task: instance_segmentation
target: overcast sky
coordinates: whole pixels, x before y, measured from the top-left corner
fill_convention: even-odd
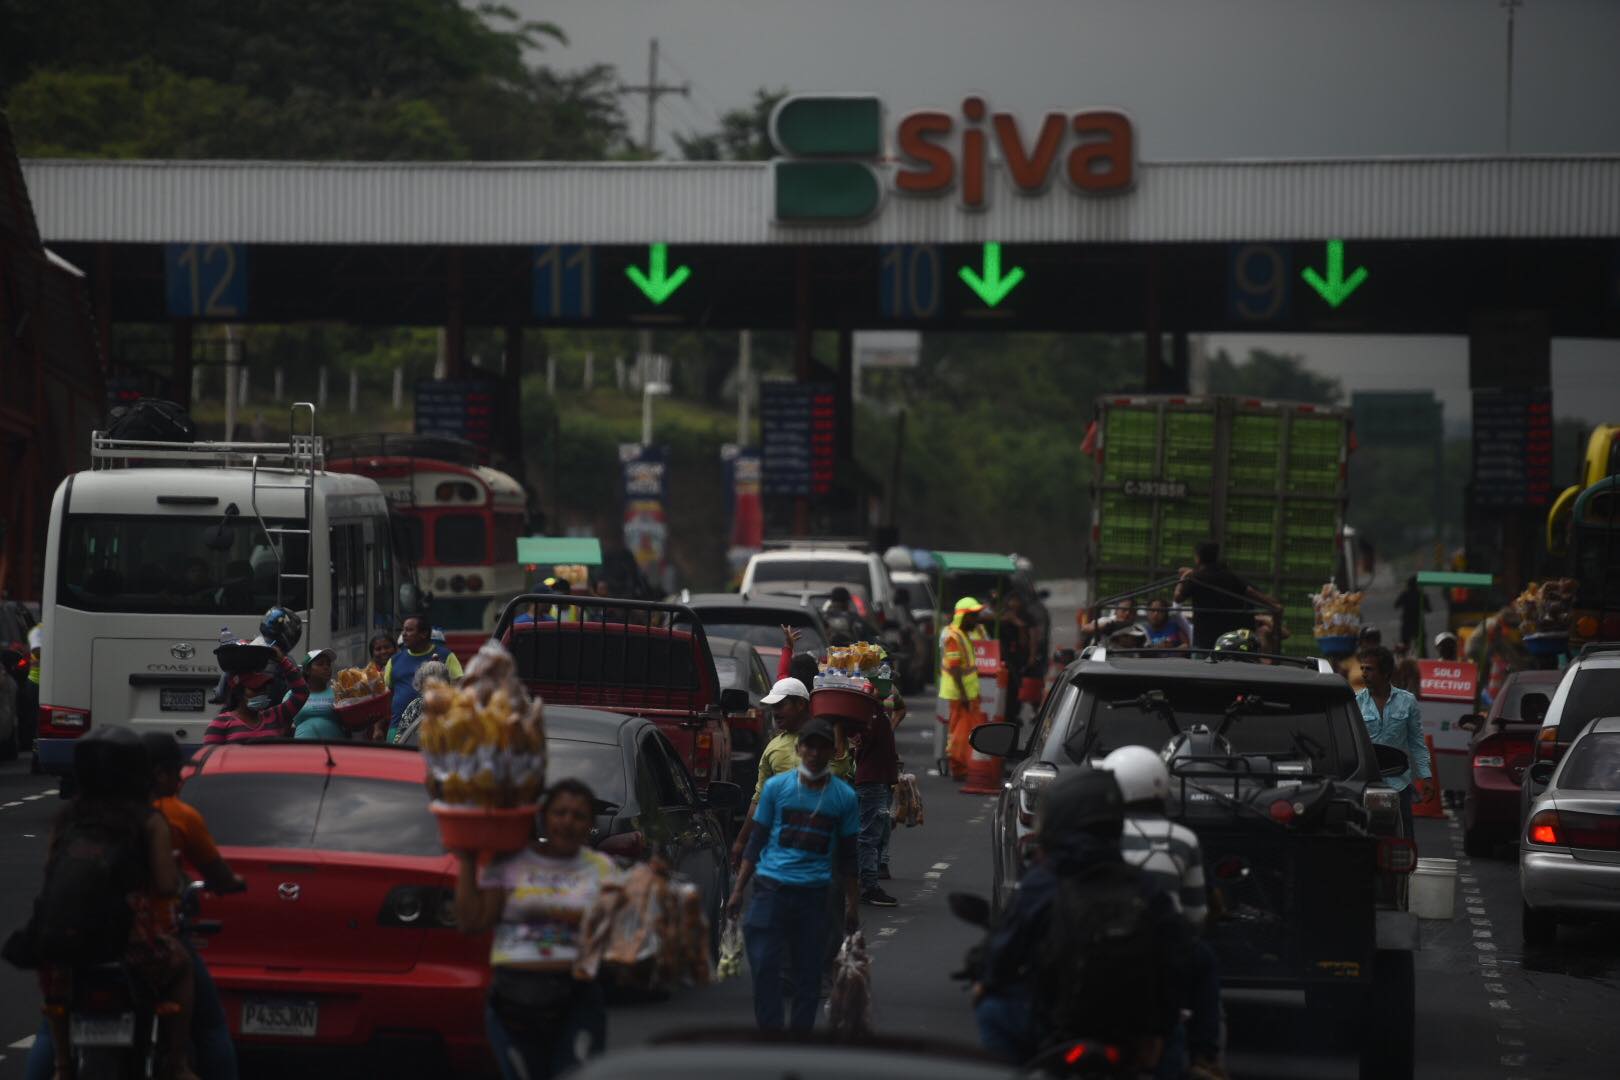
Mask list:
[[[1499,0],[514,0],[525,15],[554,21],[569,35],[570,45],[549,50],[546,60],[563,68],[608,61],[634,83],[645,81],[649,38],[661,41],[660,82],[691,82],[690,97],[662,97],[658,119],[662,149],[673,152],[669,132],[712,130],[720,112],[747,104],[757,87],[876,92],[894,116],[925,105],[955,108],[967,91],[984,93],[995,107],[1031,116],[1051,108],[1114,105],[1133,115],[1142,160],[1500,153],[1505,150],[1506,17]],[[1620,0],[1524,0],[1516,15],[1512,149],[1519,153],[1620,153]],[[1350,389],[1434,387],[1446,401],[1448,418],[1467,416],[1466,342],[1457,338],[1225,337],[1211,339],[1237,351],[1255,342],[1306,354],[1314,367],[1341,377]],[[1554,399],[1557,412],[1592,419],[1620,419],[1620,342],[1554,342]],[[629,95],[625,105],[639,139],[645,99]]]

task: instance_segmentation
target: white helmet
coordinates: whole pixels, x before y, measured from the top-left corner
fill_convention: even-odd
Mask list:
[[[1156,752],[1146,746],[1130,745],[1113,750],[1103,759],[1102,768],[1113,772],[1126,805],[1151,800],[1163,801],[1168,798],[1170,789],[1169,774],[1164,763]]]

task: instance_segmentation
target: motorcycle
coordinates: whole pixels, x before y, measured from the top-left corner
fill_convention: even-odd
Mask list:
[[[1034,1080],[1041,1078],[1063,1078],[1067,1080],[1108,1080],[1112,1078],[1133,1078],[1144,1074],[1134,1063],[1134,1052],[1129,1048],[1089,1038],[1063,1038],[1050,1044],[1021,1066],[1019,1076]],[[992,922],[990,904],[985,898],[973,894],[954,892],[947,896],[948,907],[956,917],[989,932]],[[981,967],[983,944],[977,943],[970,947],[964,959],[963,970],[951,974],[953,979],[974,982]]]

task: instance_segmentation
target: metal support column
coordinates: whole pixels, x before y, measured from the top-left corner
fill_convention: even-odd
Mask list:
[[[189,411],[195,405],[191,400],[192,372],[193,360],[192,352],[193,336],[193,323],[189,320],[178,320],[171,323],[172,360],[171,365],[171,399]]]
[[[449,379],[458,379],[464,377],[466,369],[465,332],[463,313],[463,266],[462,251],[458,248],[448,250],[446,279],[447,295],[446,348],[446,374]]]

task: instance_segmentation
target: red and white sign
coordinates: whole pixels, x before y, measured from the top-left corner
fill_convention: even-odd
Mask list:
[[[1000,717],[1001,699],[1001,688],[998,683],[997,677],[1001,667],[1000,644],[998,640],[973,640],[975,665],[979,678],[981,710],[992,719]]]
[[[1425,701],[1457,702],[1470,705],[1475,701],[1477,670],[1473,663],[1437,660],[1418,660],[1420,675],[1419,699]]]

